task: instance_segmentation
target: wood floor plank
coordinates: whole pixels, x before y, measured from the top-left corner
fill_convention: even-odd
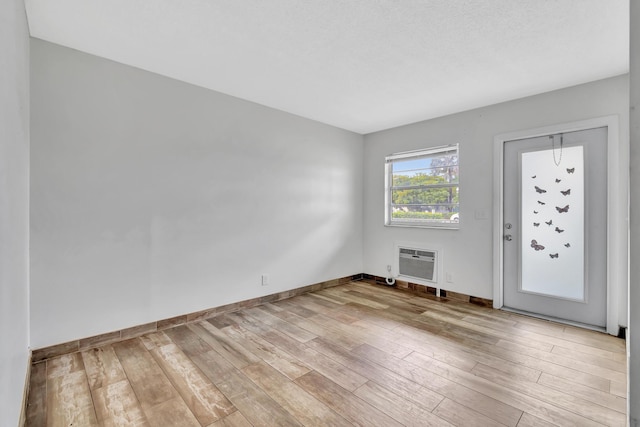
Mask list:
[[[364,343],[372,346],[388,353],[398,358],[402,358],[411,353],[413,349],[405,345],[401,342],[397,341],[398,334],[370,322],[369,319],[361,319],[351,324],[352,327],[364,330],[369,331],[369,335],[364,339]]]
[[[451,324],[450,325],[444,326],[439,333],[440,336],[459,342],[463,342],[466,340],[472,340],[481,342],[485,344],[494,345],[501,339],[493,334],[491,334],[476,330],[472,327],[463,326]]]
[[[233,413],[222,419],[217,421],[209,426],[207,427],[253,427],[240,411],[237,411]]]
[[[440,396],[447,397],[492,419],[504,425],[515,426],[523,412],[516,407],[472,389],[425,369],[420,366],[410,363],[403,359],[398,359],[383,352],[370,349],[366,352],[361,352],[357,355],[385,367],[394,372],[435,392]]]
[[[141,336],[140,338],[144,345],[147,350],[151,350],[158,347],[172,343],[171,339],[163,332],[161,330],[160,332],[152,333]]]
[[[506,384],[496,384],[495,379],[490,381],[472,374],[447,365],[439,365],[435,363],[425,363],[424,357],[416,352],[404,359],[416,368],[403,367],[409,370],[409,375],[424,376],[424,381],[435,383],[434,373],[447,379],[469,388],[479,393],[483,396],[492,398],[516,408],[531,413],[549,421],[564,425],[577,425],[582,426],[599,424],[589,419],[579,415],[572,411],[555,405],[547,400],[532,396],[523,389],[514,390]],[[475,402],[466,403],[459,401],[460,397],[441,393],[468,407]],[[610,418],[614,420],[618,417],[610,412],[603,415],[593,415],[599,418]],[[483,412],[484,408],[472,408],[495,420],[494,414]],[[572,407],[575,403],[572,399],[565,396],[565,401],[572,402]],[[590,408],[583,408],[579,411],[591,412]],[[504,376],[505,374],[501,372],[496,377]],[[496,420],[506,424],[503,420]]]
[[[516,325],[517,328],[521,329],[541,335],[545,335],[585,346],[595,349],[602,350],[602,352],[597,351],[592,353],[604,357],[606,357],[612,353],[624,353],[626,349],[625,343],[622,339],[602,333],[596,333],[582,329],[564,325],[558,325],[558,327],[552,327],[548,322],[545,324],[533,324],[526,322],[519,321]],[[590,349],[589,353],[593,352]]]
[[[447,325],[444,321],[440,321],[436,319],[428,319],[421,316],[407,313],[402,311],[402,310],[390,308],[386,310],[374,310],[369,307],[352,304],[350,308],[356,309],[361,313],[367,313],[371,317],[377,317],[395,322],[398,324],[394,330],[399,330],[411,331],[415,330],[420,331],[427,332],[431,334],[439,334]]]
[[[537,332],[533,332],[523,328],[516,328],[520,331],[518,332],[513,331],[513,334],[523,339],[528,339],[547,343],[554,346],[559,346],[580,352],[597,356],[606,357],[610,355],[612,347],[616,349],[620,348],[620,344],[607,340],[607,344],[598,340],[590,340],[588,344],[579,343],[568,339],[564,336],[560,338],[550,335],[541,334]],[[621,341],[623,340],[615,339]]]
[[[309,320],[318,324],[327,330],[332,330],[347,337],[353,343],[370,343],[375,346],[384,350],[397,357],[403,357],[410,353],[412,350],[393,341],[391,333],[383,335],[376,334],[364,328],[350,324],[346,324],[325,315],[319,314],[309,318]]]
[[[250,364],[259,362],[261,359],[214,326],[208,322],[205,321],[194,324],[188,325],[188,328],[213,349],[224,357],[237,368],[240,369]]]
[[[610,384],[610,393],[613,395],[626,399],[627,395],[627,385],[626,381],[624,382],[611,381]]]
[[[452,425],[470,427],[503,427],[504,425],[475,411],[457,403],[449,398],[446,398],[434,409],[433,414],[451,423]]]
[[[151,422],[151,408],[173,399],[179,396],[176,390],[143,344],[141,340],[137,338],[113,344],[114,350],[141,405]]]
[[[169,330],[165,331],[173,343],[179,346],[184,353],[191,357],[199,354],[206,353],[212,350],[211,346],[200,338],[197,334],[193,332],[192,327],[182,326],[176,327]]]
[[[201,427],[200,424],[188,408],[184,401],[178,396],[146,410],[150,426],[192,427]]]
[[[548,427],[552,425],[584,427],[623,426],[626,420],[626,352],[624,340],[599,333],[455,300],[361,282],[350,283],[250,308],[236,303],[235,309],[203,321],[167,327],[130,340],[56,357],[32,366],[25,426],[89,425],[237,427],[319,425],[436,425]]]
[[[397,328],[404,325],[401,322],[395,319],[380,315],[367,307],[355,305],[342,306],[338,311],[344,312],[359,318],[361,321],[365,321],[369,324],[374,325],[379,328],[385,329],[389,332],[393,332]]]
[[[232,378],[230,375],[237,370],[235,367],[222,356],[213,350],[208,352],[190,355],[189,357],[210,380],[218,387],[220,383],[230,380]]]
[[[520,422],[519,422],[517,427],[557,427],[557,425],[543,420],[539,418],[529,414],[525,412],[521,418]]]
[[[253,426],[270,426],[274,425],[291,426],[301,425],[291,415],[222,356],[212,349],[208,352],[194,354],[191,358],[200,369],[225,395],[231,402]],[[232,417],[228,422],[241,422],[243,417]]]
[[[363,426],[396,427],[403,426],[401,424],[377,409],[313,370],[307,374],[297,379],[295,382],[312,395],[346,419],[354,424]]]
[[[436,392],[432,389],[425,387],[398,374],[384,366],[369,362],[366,358],[358,355],[347,352],[343,349],[319,338],[307,343],[314,346],[319,351],[332,358],[357,373],[379,384],[384,384],[386,388],[401,396],[405,399],[430,411],[438,405],[443,398],[442,394]]]
[[[262,359],[291,379],[294,379],[305,374],[311,370],[307,365],[253,333],[239,326],[228,326],[222,330],[224,332],[254,354]]]
[[[571,412],[578,413],[583,417],[601,424],[609,426],[626,426],[626,417],[621,413],[588,401],[583,398],[552,388],[536,383],[522,381],[494,369],[479,364],[474,369],[474,374],[506,389],[510,389],[532,397],[540,401],[556,406],[564,408]]]
[[[467,355],[453,351],[449,351],[435,347],[428,350],[428,354],[425,354],[423,349],[417,351],[431,359],[453,366],[466,371],[470,371],[477,365],[478,361],[473,358],[472,355]]]
[[[627,356],[626,352],[614,352],[611,356],[612,359],[619,362],[627,363]]]
[[[504,422],[498,419],[492,408],[499,407],[498,403],[517,410],[531,413],[557,425],[582,427],[591,426],[599,426],[600,424],[568,410],[541,400],[534,398],[529,395],[498,385],[493,382],[464,371],[457,371],[453,368],[438,372],[448,380],[463,388],[459,391],[452,393],[443,392],[446,396],[463,405],[471,408],[489,417],[506,425],[513,425],[509,418],[504,417]],[[418,381],[435,383],[439,380],[439,376],[415,364],[411,372]],[[471,390],[474,394],[466,397],[465,389]]]
[[[308,295],[316,299],[318,304],[319,304],[323,303],[320,301],[324,301],[333,304],[339,305],[343,305],[348,303],[348,301],[329,295],[324,294],[317,292],[315,292]]]
[[[106,384],[91,391],[98,421],[102,426],[109,427],[121,426],[142,427],[150,427],[146,417],[129,382],[125,379],[118,382]]]
[[[330,409],[324,404],[264,362],[260,362],[246,367],[241,371],[261,388],[273,399],[305,426],[314,426],[323,427],[328,425],[335,426],[347,426],[352,425],[343,418]]]
[[[288,322],[293,324],[318,336],[321,336],[338,344],[347,349],[352,349],[363,342],[357,340],[352,336],[341,331],[339,329],[327,327],[313,320],[315,316],[308,318],[303,318],[292,313],[281,313],[279,316]]]
[[[223,329],[224,327],[241,324],[241,320],[236,319],[232,316],[239,314],[234,312],[230,312],[207,319],[206,321],[210,323],[214,326],[219,329]]]
[[[444,419],[415,404],[401,396],[370,380],[353,393],[363,400],[381,411],[405,426],[454,426]]]
[[[335,308],[341,305],[332,306],[328,307],[319,303],[313,298],[307,295],[300,295],[288,300],[278,301],[275,305],[285,308],[285,310],[293,313],[301,317],[306,318],[316,314],[324,314],[334,312]],[[296,311],[296,307],[300,310],[301,311]]]
[[[474,345],[470,345],[468,340],[463,341],[464,344],[447,340],[439,336],[435,337],[431,337],[427,340],[419,339],[411,337],[403,336],[400,338],[396,338],[406,346],[412,348],[418,352],[439,361],[450,364],[465,370],[471,370],[476,363],[481,363],[520,377],[527,380],[536,382],[542,370],[532,368],[485,352],[486,344],[478,343]]]
[[[28,427],[42,426],[46,425],[46,402],[47,398],[46,379],[46,361],[32,365],[30,374],[29,387],[29,393],[26,411],[26,420],[25,425]]]
[[[54,377],[64,376],[74,372],[84,371],[84,364],[80,353],[70,353],[72,354],[67,354],[50,359],[46,361],[47,376],[48,380]]]
[[[88,350],[81,352],[82,357],[89,381],[89,385],[91,390],[103,387],[107,385],[117,383],[127,378],[118,358],[115,353],[111,345],[105,345],[105,346]]]
[[[350,325],[359,320],[359,317],[354,316],[350,314],[341,311],[334,310],[323,313],[316,313],[325,316],[346,325]]]
[[[517,352],[472,340],[466,340],[449,344],[478,355],[487,355],[491,357],[495,357],[497,363],[489,363],[485,360],[481,362],[498,369],[500,359],[505,360],[503,371],[508,366],[513,365],[520,366],[541,372],[546,372],[561,378],[568,379],[590,387],[605,391],[609,390],[610,386],[610,380],[584,372],[580,371],[531,356],[527,351]],[[437,338],[432,337],[428,340],[437,342]],[[402,339],[404,342],[411,337]]]
[[[256,427],[263,426],[267,427],[276,426],[301,426],[297,419],[283,408],[265,392],[242,373],[234,369],[228,375],[228,380],[219,384],[219,387],[239,411],[240,410],[250,423]]]
[[[593,403],[619,412],[624,415],[626,411],[626,399],[616,396],[612,394],[595,389],[544,373],[540,376],[538,383],[544,386],[549,387],[580,398]]]
[[[306,342],[318,336],[306,330],[296,326],[277,317],[264,310],[262,307],[254,307],[245,311],[248,315],[254,318],[258,321],[270,326],[270,327],[288,335],[301,342]]]
[[[350,289],[350,293],[362,296],[364,298],[372,298],[377,301],[381,301],[385,304],[393,307],[413,314],[418,313],[432,306],[433,302],[440,303],[444,300],[429,294],[425,294],[420,297],[416,297],[414,293],[399,292],[395,289],[378,286],[371,286],[366,284],[362,286],[358,284],[349,284]]]
[[[388,295],[378,295],[375,293],[364,292],[360,289],[354,290],[346,290],[342,293],[348,297],[353,297],[357,298],[354,302],[361,304],[363,300],[371,301],[379,305],[379,307],[372,306],[372,308],[385,309],[389,309],[391,308],[405,312],[408,314],[421,314],[424,310],[424,306],[413,304],[410,301],[396,298]]]
[[[341,289],[342,295],[351,300],[355,303],[363,305],[367,305],[372,308],[380,310],[397,309],[402,310],[408,313],[419,313],[423,311],[423,308],[419,305],[412,304],[410,301],[396,298],[392,295],[380,295],[375,292],[364,292],[360,289],[348,285],[343,289]],[[369,303],[364,304],[365,300]]]
[[[173,343],[151,350],[151,353],[198,421],[203,425],[207,425],[232,413],[236,410],[229,401],[215,386],[177,346]]]
[[[277,331],[273,330],[261,335],[266,340],[282,349],[303,362],[311,368],[348,390],[352,392],[368,380],[350,369],[319,352]]]
[[[277,301],[273,302],[267,302],[259,305],[261,308],[271,313],[277,313],[285,310],[277,304],[281,301],[287,301],[287,299],[283,300]]]
[[[557,345],[552,349],[552,353],[572,359],[578,359],[585,363],[596,366],[613,370],[622,373],[626,373],[626,361],[618,361],[613,359],[613,353],[606,351],[604,356],[580,352],[574,349],[570,349]]]
[[[65,374],[61,374],[60,370],[56,370],[54,375],[48,375],[47,382],[47,413],[46,418],[47,422],[47,426],[55,427],[82,426],[99,426],[87,380],[86,373],[82,370],[73,371]]]
[[[344,304],[331,301],[325,298],[321,298],[314,292],[306,294],[295,297],[300,299],[303,302],[303,306],[316,311],[313,307],[317,307],[320,306],[332,310],[337,310],[341,308]]]
[[[384,303],[378,302],[371,298],[362,297],[351,293],[342,289],[333,288],[323,289],[320,293],[331,295],[339,298],[346,301],[368,306],[374,309],[388,309],[390,306]]]
[[[457,334],[466,338],[474,339],[492,345],[497,343],[498,341],[507,339],[524,346],[530,347],[537,350],[550,352],[553,348],[553,344],[547,342],[542,340],[536,340],[535,338],[525,337],[515,334],[506,334],[504,330],[496,329],[494,325],[484,325],[473,320],[467,316],[467,320],[456,320],[452,319],[447,322],[449,326],[447,329],[453,335]],[[424,312],[423,316],[429,318],[434,317],[432,312]]]
[[[527,354],[536,358],[559,365],[593,375],[608,379],[612,381],[622,382],[626,381],[626,374],[622,372],[616,371],[605,367],[595,366],[577,359],[562,356],[549,352],[540,351],[523,346],[510,341],[501,340],[495,345],[504,349]]]
[[[392,300],[420,306],[423,306],[430,303],[426,298],[416,298],[412,293],[404,292],[398,292],[398,290],[393,288],[388,288],[385,286],[373,285],[363,282],[352,282],[343,287],[346,289],[359,291],[359,293],[363,293],[369,296],[386,298],[384,300]]]

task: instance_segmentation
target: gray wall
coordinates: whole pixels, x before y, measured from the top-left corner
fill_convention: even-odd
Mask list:
[[[29,39],[23,0],[8,0],[0,2],[0,90],[0,426],[17,426],[19,418],[29,355],[29,308],[28,304],[29,286],[28,258],[29,164]]]
[[[362,272],[362,136],[35,39],[31,46],[32,155],[31,180],[31,278],[32,348],[45,346]],[[270,285],[261,287],[262,273],[269,274]]]
[[[630,132],[631,148],[630,161],[631,165],[630,206],[630,244],[629,315],[628,348],[630,353],[629,366],[629,383],[630,393],[628,403],[630,410],[630,426],[635,427],[640,426],[640,265],[638,261],[640,257],[640,3],[631,0],[630,88]]]
[[[371,134],[365,136],[364,180],[364,267],[366,273],[387,276],[386,266],[394,263],[394,247],[397,242],[413,243],[419,247],[442,250],[442,273],[449,273],[453,281],[447,283],[445,274],[439,274],[439,286],[445,289],[483,298],[493,298],[493,192],[494,178],[493,159],[494,137],[500,134],[611,115],[619,116],[620,141],[620,156],[616,163],[621,165],[615,186],[620,193],[616,224],[622,228],[621,235],[626,236],[626,201],[628,172],[628,76],[624,75],[604,80],[481,108]],[[454,230],[384,227],[384,159],[387,154],[455,143],[460,143],[460,230]],[[626,259],[620,261],[619,323],[625,326],[627,301],[623,286],[626,281]],[[616,245],[627,248],[626,240]]]

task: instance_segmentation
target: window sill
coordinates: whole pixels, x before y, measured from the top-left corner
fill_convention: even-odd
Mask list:
[[[387,227],[413,228],[431,229],[460,230],[460,224],[426,224],[404,223],[388,223],[384,226]]]

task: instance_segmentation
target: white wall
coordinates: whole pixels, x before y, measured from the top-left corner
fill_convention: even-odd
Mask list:
[[[29,39],[23,1],[19,0],[0,1],[0,83],[0,426],[16,426],[19,419],[29,356],[29,268],[28,247],[29,191],[28,187],[29,171]]]
[[[36,348],[362,272],[362,136],[38,40],[32,38],[32,155],[31,160],[32,346]],[[270,286],[261,287],[261,273],[269,273]]]
[[[628,398],[630,427],[640,427],[640,265],[638,261],[640,256],[640,50],[640,6],[639,2],[631,1],[630,84],[630,130],[631,150],[630,161],[631,165],[630,208],[630,258],[629,311],[628,350],[630,354],[629,365],[629,382],[630,394]]]
[[[450,272],[454,283],[447,283],[440,273],[440,286],[445,289],[483,298],[493,299],[492,249],[493,159],[494,137],[499,134],[608,115],[619,115],[621,154],[620,192],[626,195],[626,166],[628,162],[628,76],[619,76],[614,78],[486,107],[371,134],[365,136],[364,184],[364,268],[366,273],[385,276],[387,264],[393,264],[393,251],[395,242],[414,242],[428,248],[443,248],[443,272]],[[449,230],[384,227],[384,156],[393,153],[454,143],[460,143],[461,226],[459,230]],[[618,301],[622,309],[621,324],[626,324],[626,294]],[[621,224],[626,227],[626,207],[622,205]],[[486,213],[486,219],[476,219],[476,214]]]

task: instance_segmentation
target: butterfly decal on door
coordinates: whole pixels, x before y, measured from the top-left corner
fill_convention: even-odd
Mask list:
[[[542,194],[547,192],[547,191],[537,186],[534,186],[535,189],[537,193]]]
[[[564,216],[557,216],[561,214],[569,214],[570,204],[563,205],[559,205],[558,197],[567,198],[564,200],[571,201],[572,189],[565,187],[553,187],[557,189],[550,192],[548,190],[550,185],[571,181],[571,177],[554,176],[548,177],[544,174],[533,174],[529,175],[532,180],[535,179],[537,184],[530,187],[538,208],[532,209],[533,215],[546,215],[548,220],[541,221],[534,217],[530,224],[532,224],[537,233],[551,233],[558,236],[566,231]],[[548,236],[538,236],[538,238],[547,239],[551,239],[546,246],[538,243],[536,239],[531,240],[530,246],[537,252],[547,252],[552,260],[558,259],[561,251],[571,248],[571,244],[566,241],[557,241],[557,247],[553,241],[561,236],[554,237]],[[571,175],[576,173],[576,167],[565,168],[567,174]],[[549,228],[540,229],[540,225],[544,222]],[[547,204],[551,205],[549,209],[545,208]],[[536,190],[534,194],[532,190]]]
[[[533,239],[532,241],[531,239],[531,247],[536,251],[540,251],[545,249],[545,246],[541,245],[538,244],[537,240]]]

